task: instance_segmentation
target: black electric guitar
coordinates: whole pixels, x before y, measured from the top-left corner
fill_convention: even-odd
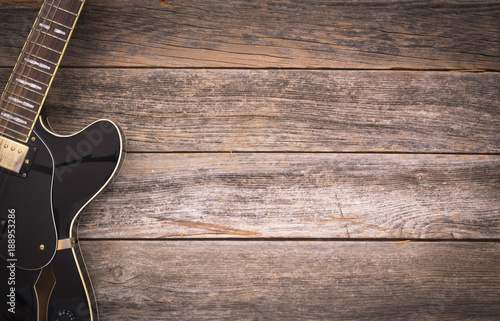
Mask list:
[[[0,320],[45,321],[77,321],[98,320],[98,313],[93,290],[78,244],[76,219],[83,208],[108,185],[119,169],[123,156],[123,137],[118,126],[107,120],[97,121],[80,132],[69,136],[56,135],[51,131],[45,118],[41,116],[41,109],[83,5],[83,0],[45,0],[6,86],[0,100],[0,224],[0,277]]]

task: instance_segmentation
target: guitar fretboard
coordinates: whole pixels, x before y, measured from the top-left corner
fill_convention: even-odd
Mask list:
[[[53,79],[58,68],[64,52],[84,2],[79,0],[45,0],[24,46],[0,100],[0,134],[25,142],[27,141],[38,117]]]

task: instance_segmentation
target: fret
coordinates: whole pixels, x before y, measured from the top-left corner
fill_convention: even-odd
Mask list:
[[[1,116],[1,113],[0,116],[0,122],[5,125],[3,125],[3,126],[10,129],[10,130],[14,131],[19,134],[26,135],[28,135],[30,131],[30,129],[32,128],[21,125],[20,125]]]
[[[12,115],[7,112],[1,111],[0,112],[0,122],[6,125],[9,125],[9,128],[21,134],[28,134],[31,129],[33,122],[32,120],[19,123],[13,119],[15,119],[23,120],[16,116],[17,115]]]
[[[30,58],[24,57],[23,56],[23,61],[27,62],[28,63],[39,67],[42,69],[48,70],[49,72],[52,68],[50,66],[50,65],[45,64],[42,62],[38,62],[35,60]],[[43,57],[37,57],[32,53],[31,53],[23,51],[21,52],[27,56],[35,57],[40,60],[43,60],[44,62],[48,62],[47,60],[42,58]]]
[[[27,141],[28,137],[29,137],[29,133],[24,134],[26,133],[19,132],[10,128],[11,127],[6,125],[9,123],[5,124],[1,124],[0,122],[0,130],[2,134],[22,141]]]
[[[25,66],[26,68],[36,70],[38,72],[43,73],[51,77],[52,77],[52,74],[48,72],[41,70],[33,66],[29,65],[28,65],[24,63],[19,62],[18,65]]]
[[[28,40],[27,43],[30,43],[34,45],[40,46],[40,47],[51,51],[58,54],[58,55],[62,55],[62,51],[59,51],[57,50],[42,44],[36,42],[32,40]]]
[[[47,2],[46,4],[51,7],[61,11],[75,16],[76,18],[78,15],[74,13],[60,7],[53,4],[51,4]]]
[[[19,109],[15,107],[11,108],[8,107],[10,106],[4,106],[0,107],[0,112],[12,114],[14,114],[15,117],[19,117],[21,121],[18,123],[32,123],[34,120],[33,115],[34,117],[33,113],[26,113]],[[7,116],[3,116],[7,118],[11,118],[12,117]]]
[[[83,3],[77,0],[65,0],[63,1],[53,0],[51,1],[47,1],[48,4],[52,6],[56,6],[62,10],[75,15],[78,15],[82,7]],[[56,1],[60,2],[56,5],[52,2],[56,2]]]
[[[30,79],[29,77],[13,72],[11,79],[13,79],[16,83],[26,87],[27,85],[27,89],[31,89],[32,88],[36,90],[41,94],[45,94],[47,89],[48,89],[48,85],[46,84],[41,83],[35,80]]]
[[[0,98],[0,136],[6,136],[26,142],[40,113],[41,108],[58,67],[75,23],[80,13],[84,0],[45,0],[32,28],[7,84]]]
[[[52,37],[48,37],[43,34],[36,32],[38,31],[33,31],[30,35],[28,39],[28,41],[39,45],[45,48],[49,48],[54,51],[61,54],[64,49],[66,42]]]
[[[38,104],[42,104],[45,95],[43,94],[31,91],[11,82],[8,82],[7,87],[6,85],[5,91],[8,92],[12,93],[24,98],[26,101]]]
[[[45,36],[49,36],[64,42],[67,43],[67,40],[59,37],[55,35],[50,33],[47,31],[42,31],[44,30],[34,28],[33,31],[44,35]],[[66,32],[62,31],[59,29],[55,28],[55,29],[54,33],[59,34],[61,34],[58,32],[62,32],[61,36],[62,35],[66,35]]]
[[[14,77],[14,82],[10,81],[8,81],[8,83],[14,85],[14,86],[22,88],[37,95],[44,96],[43,88],[42,87],[27,81],[18,77],[16,77],[15,79]]]
[[[11,115],[13,114],[4,111],[0,111],[0,119],[1,119],[5,120],[15,125],[20,129],[27,129],[29,133],[29,131],[33,122],[30,119],[29,121],[16,115]]]
[[[51,26],[52,25],[46,24],[51,22],[55,24],[57,23],[51,21],[50,19],[44,18],[44,22],[41,22],[42,18],[40,16],[36,21],[32,29],[36,31],[46,33],[44,34],[50,35],[57,38],[60,36],[65,37],[61,40],[67,41],[70,32],[70,28],[59,25],[57,27],[51,28]],[[39,27],[43,29],[40,29],[36,28]],[[45,31],[41,30],[44,29]],[[57,34],[58,36],[54,35]]]
[[[15,72],[22,75],[27,76],[38,81],[42,83],[49,84],[52,78],[52,74],[38,69],[32,65],[28,65],[22,62],[18,62],[15,67],[14,72]]]
[[[13,75],[20,77],[23,77],[32,82],[37,83],[44,88],[45,91],[48,86],[49,84],[44,83],[38,80],[32,78],[26,75],[24,75],[20,74],[15,71],[13,71]]]
[[[35,107],[34,105],[23,101],[16,97],[12,96],[7,96],[7,98],[5,98],[13,103],[11,104],[18,104],[26,108],[34,109]]]
[[[57,65],[61,56],[62,55],[58,53],[43,47],[39,45],[29,41],[27,41],[25,45],[25,53],[27,53],[33,55],[37,57],[41,57],[46,60],[50,61],[53,64]]]
[[[52,7],[47,3],[45,3],[40,12],[39,17],[42,19],[49,20],[52,22],[56,22],[67,28],[71,29],[75,22],[77,17],[77,15],[71,15]]]
[[[31,108],[34,110],[35,110],[36,105],[40,105],[41,103],[34,101],[30,99],[26,98],[26,96],[16,94],[6,89],[4,92],[10,94],[10,97],[14,96],[12,100],[17,97],[19,98],[16,98],[22,102],[20,104],[26,107]],[[10,86],[10,83],[9,85],[6,86]],[[20,103],[17,101],[16,101],[16,102]]]
[[[12,105],[15,109],[16,107],[16,113],[22,115],[26,117],[29,117],[34,116],[30,114],[36,114],[34,115],[36,118],[37,111],[18,105],[12,101],[1,98],[0,101],[1,102],[8,105]],[[4,109],[6,108],[1,107]]]
[[[17,105],[12,103],[12,101],[6,101],[2,98],[0,102],[0,111],[11,114],[11,115],[19,117],[22,120],[27,121],[29,126],[31,126],[34,121],[36,120],[38,113],[38,111],[22,107],[17,106]],[[13,118],[8,116],[3,116],[7,118]],[[22,123],[24,122],[20,122],[18,123]]]
[[[42,57],[40,57],[32,53],[26,52],[27,51],[23,51],[21,52],[25,55],[24,56],[22,60],[30,64],[35,65],[38,67],[47,71],[50,71],[55,70],[56,66],[57,65],[53,63]],[[30,56],[28,57],[25,56]],[[39,61],[36,60],[41,60]]]
[[[47,17],[39,17],[40,20],[44,20],[45,23],[57,24],[59,26],[63,28],[65,28],[71,30],[72,28],[71,26],[67,26],[63,24],[51,19]],[[52,26],[44,24],[47,26],[47,30],[50,30]]]

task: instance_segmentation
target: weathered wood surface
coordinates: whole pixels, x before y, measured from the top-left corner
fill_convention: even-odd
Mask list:
[[[410,1],[166,0],[88,0],[45,106],[54,129],[70,133],[99,118],[111,118],[123,126],[131,152],[117,181],[82,213],[79,235],[95,287],[102,320],[415,320],[498,319],[500,314],[500,234],[500,3],[496,1]],[[0,0],[0,82],[6,81],[42,1],[38,0]],[[412,238],[419,242],[394,242]]]
[[[500,156],[409,155],[321,154],[129,154],[121,174],[105,194],[90,205],[80,223],[80,236],[88,238],[167,238],[171,237],[220,238],[230,237],[249,238],[269,237],[290,238],[420,238],[424,239],[485,238],[498,238],[500,234]]]
[[[82,246],[95,287],[102,320],[354,320],[496,320],[500,314],[500,252],[496,243],[455,243],[339,242],[246,242],[226,241],[157,242],[151,241],[113,242],[107,241],[91,242],[85,241]]]
[[[262,1],[246,0],[229,1],[225,0],[200,1],[194,0],[126,0],[122,1],[88,0],[64,60],[64,66],[146,66],[169,67],[321,68],[378,69],[402,68],[421,69],[500,70],[500,5],[498,1],[364,1],[293,1],[271,0]],[[2,0],[0,7],[2,14],[0,21],[0,66],[13,66],[41,2],[30,0]]]
[[[90,119],[111,118],[125,129],[129,151],[139,152],[190,151],[274,151],[369,152],[500,153],[500,73],[396,72],[339,71],[239,70],[85,69],[63,69],[56,79],[46,103],[52,126],[60,132],[73,132],[87,125]],[[11,70],[1,69],[0,80],[7,80]]]

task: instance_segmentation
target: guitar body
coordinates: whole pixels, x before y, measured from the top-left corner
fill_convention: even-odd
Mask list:
[[[107,120],[97,121],[76,134],[64,136],[54,134],[41,115],[42,107],[84,4],[84,0],[44,0],[0,99],[0,258],[0,303],[0,321],[91,321],[98,320],[97,308],[92,287],[78,243],[77,220],[82,209],[110,183],[120,168],[123,158],[123,136],[118,126]]]
[[[98,121],[76,134],[68,136],[60,136],[53,133],[39,117],[28,143],[30,148],[29,161],[19,175],[4,170],[0,174],[0,218],[3,224],[0,228],[0,255],[4,260],[1,269],[1,276],[0,296],[7,299],[7,304],[0,305],[0,320],[64,321],[97,320],[97,310],[92,288],[77,241],[77,219],[82,209],[110,183],[119,169],[123,159],[123,139],[120,129],[112,122],[105,120]]]

